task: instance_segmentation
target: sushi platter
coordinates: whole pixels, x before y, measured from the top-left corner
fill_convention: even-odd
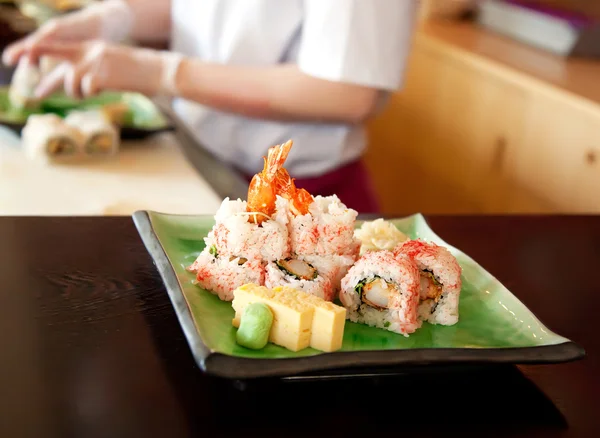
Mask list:
[[[376,374],[390,369],[475,364],[553,363],[575,360],[584,356],[583,348],[547,328],[503,285],[468,256],[439,238],[420,214],[398,219],[365,221],[358,218],[357,212],[346,207],[336,196],[314,196],[296,186],[284,166],[291,142],[269,148],[264,169],[251,180],[247,201],[225,199],[215,216],[182,216],[146,211],[135,212],[133,220],[161,275],[195,359],[203,372],[232,379],[318,375],[338,370],[367,369]]]

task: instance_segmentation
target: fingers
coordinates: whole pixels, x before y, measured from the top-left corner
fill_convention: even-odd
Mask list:
[[[36,92],[36,97],[43,98],[55,91],[63,84],[65,93],[72,98],[80,99],[95,94],[100,91],[102,82],[99,73],[103,61],[105,45],[100,43],[91,45],[83,44],[55,44],[50,47],[40,46],[40,50],[44,52],[44,55],[49,55],[63,59],[63,63],[43,78]]]
[[[61,60],[60,64],[49,73],[43,77],[35,92],[36,98],[43,99],[64,86],[65,91],[69,96],[77,98],[81,95],[79,87],[76,83],[84,73],[79,71],[84,66],[80,66],[81,55],[85,50],[85,46],[81,44],[69,43],[53,43],[51,44],[43,43],[37,45],[30,51],[28,55],[32,62],[39,62],[40,58],[49,56]]]
[[[38,99],[44,99],[56,91],[63,87],[67,73],[71,68],[71,64],[67,62],[62,62],[48,74],[43,77],[35,91],[35,97]]]
[[[101,90],[101,82],[97,76],[91,72],[87,72],[83,77],[81,81],[81,89],[82,93],[85,98],[98,94]]]
[[[31,38],[25,38],[6,47],[2,55],[2,62],[7,66],[13,67],[17,64],[19,60],[28,50],[31,43]]]
[[[8,66],[15,66],[20,58],[39,44],[48,43],[52,41],[58,31],[58,27],[54,21],[48,22],[36,32],[6,47],[2,55],[2,62]]]
[[[40,58],[45,56],[49,56],[75,62],[83,55],[88,47],[88,44],[77,43],[52,42],[48,43],[39,43],[29,48],[28,55],[33,62],[38,63]]]
[[[67,71],[65,76],[64,85],[65,93],[69,96],[76,99],[80,99],[84,97],[84,94],[82,90],[82,82],[84,77],[88,76],[88,71],[91,64],[89,61],[83,61],[70,67]],[[90,79],[86,79],[86,81],[90,81]]]

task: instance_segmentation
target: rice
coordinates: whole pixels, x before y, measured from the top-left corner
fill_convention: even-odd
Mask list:
[[[292,254],[325,256],[338,255],[356,255],[361,244],[354,237],[354,225],[358,214],[355,210],[349,209],[341,202],[337,196],[333,195],[328,197],[316,196],[309,208],[309,214],[294,216],[290,214],[289,204],[283,199],[278,200],[277,207],[278,211],[286,212],[290,222],[289,229]]]
[[[397,258],[391,251],[377,251],[367,253],[359,259],[355,265],[351,267],[347,274],[342,280],[341,285],[340,300],[346,308],[348,317],[351,321],[361,323],[399,333],[407,336],[421,326],[417,316],[419,275],[415,264],[404,258]],[[362,302],[361,296],[355,289],[363,280],[368,283],[378,278],[384,280],[387,288],[388,283],[394,285],[396,292],[391,294],[387,308],[380,310]]]
[[[272,218],[259,225],[249,221],[250,214],[246,212],[246,202],[240,200],[230,201],[227,197],[215,215],[216,224],[205,239],[206,247],[214,246],[217,252],[222,255],[241,257],[248,259],[260,259],[264,261],[272,261],[288,257],[290,252],[289,237],[287,226],[288,217],[284,214],[277,214]]]
[[[329,257],[313,256],[295,256],[294,258],[301,260],[309,264],[317,270],[317,278],[310,280],[300,279],[295,276],[285,272],[274,262],[268,263],[266,269],[265,285],[270,288],[278,286],[287,286],[299,289],[328,301],[332,301],[337,297],[340,287],[341,280],[346,274],[351,265],[354,263],[354,259],[347,256],[333,256]]]
[[[247,283],[264,284],[265,270],[263,263],[259,260],[255,259],[245,261],[242,265],[239,258],[230,259],[229,257],[216,256],[210,253],[209,248],[206,248],[198,257],[190,269],[196,272],[196,279],[199,286],[216,295],[223,301],[231,301],[233,298],[233,291],[237,288]]]
[[[335,296],[335,291],[332,277],[330,273],[319,269],[314,265],[317,270],[317,278],[310,280],[302,279],[288,273],[280,269],[276,263],[271,262],[267,264],[266,271],[265,286],[269,288],[274,288],[278,286],[288,286],[300,290],[328,301],[332,301]]]
[[[371,307],[366,304],[361,304],[357,310],[347,310],[347,319],[356,323],[361,323],[370,326],[386,330],[403,335],[407,337],[421,327],[421,321],[417,319],[415,322],[410,322],[406,323],[402,322],[402,317],[401,310],[390,309],[382,311]]]
[[[455,257],[445,248],[432,243],[428,243],[421,240],[412,240],[404,243],[395,249],[396,256],[405,257],[414,262],[419,270],[423,273],[430,271],[441,285],[442,293],[437,304],[425,296],[426,281],[421,280],[419,314],[420,319],[433,324],[450,325],[457,324],[459,317],[459,298],[462,285],[461,278],[461,268]]]

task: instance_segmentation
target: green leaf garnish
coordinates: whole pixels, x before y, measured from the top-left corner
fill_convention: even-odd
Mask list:
[[[354,289],[359,295],[359,297],[362,297],[363,288],[367,282],[366,280],[363,280],[356,285]]]
[[[441,287],[442,287],[442,285],[437,279],[433,273],[434,272],[427,270],[422,271],[425,272],[431,279],[436,286]]]

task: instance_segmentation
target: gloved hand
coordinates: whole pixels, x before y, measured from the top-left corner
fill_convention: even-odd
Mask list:
[[[35,49],[28,53],[33,62],[43,55],[63,60],[56,68],[43,77],[36,90],[35,97],[41,99],[64,86],[66,94],[75,98],[87,97],[106,90],[139,92],[148,96],[165,95],[173,96],[177,94],[176,74],[182,59],[181,55],[174,53],[107,44],[99,40],[80,43],[64,43],[38,44]]]
[[[40,44],[48,44],[52,42],[71,42],[97,39],[114,42],[119,42],[127,38],[133,27],[134,17],[132,10],[125,0],[106,0],[81,10],[47,22],[35,32],[25,38],[14,43],[6,48],[3,54],[3,61],[6,65],[13,66],[17,64],[20,57]]]

